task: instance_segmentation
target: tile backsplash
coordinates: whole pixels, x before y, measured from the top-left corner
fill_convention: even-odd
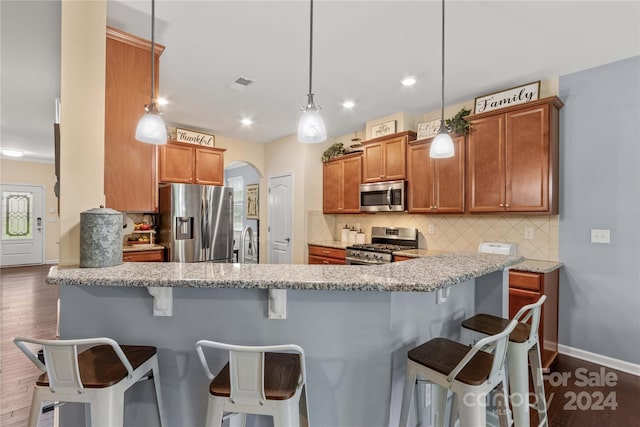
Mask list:
[[[309,212],[308,241],[339,240],[341,230],[345,224],[352,226],[358,224],[365,233],[367,243],[371,240],[371,226],[408,227],[417,228],[419,232],[419,247],[436,250],[476,252],[481,241],[491,241],[517,243],[519,255],[531,259],[558,261],[558,247],[559,223],[557,215],[470,215],[462,216],[442,215],[384,214],[350,215],[324,215],[320,212]],[[533,238],[525,240],[525,231],[533,231]],[[429,234],[429,226],[433,226],[433,234]]]

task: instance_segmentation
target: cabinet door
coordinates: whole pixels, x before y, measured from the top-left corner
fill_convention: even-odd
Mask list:
[[[549,211],[549,105],[542,105],[532,109],[506,113],[506,201],[507,211],[514,212],[544,212]]]
[[[408,211],[412,213],[432,213],[434,204],[434,169],[433,171],[434,162],[429,155],[431,142],[408,146],[407,156],[407,169],[408,181],[407,185],[408,199]]]
[[[372,182],[378,182],[384,180],[383,161],[383,143],[381,142],[363,145],[364,149],[363,162],[363,183]]]
[[[360,213],[360,198],[359,187],[361,182],[362,170],[362,156],[359,156],[342,160],[342,213]]]
[[[341,200],[342,194],[342,162],[338,160],[323,163],[323,213],[341,213],[340,209],[342,206]]]
[[[195,148],[195,158],[194,179],[196,184],[213,185],[223,185],[223,172],[224,168],[223,161],[223,153],[217,150],[208,148]]]
[[[512,319],[523,306],[537,302],[541,295],[539,292],[533,292],[510,288],[509,291],[509,318]],[[542,310],[538,331],[539,340],[538,344],[542,355],[544,347],[543,345],[544,341],[544,325],[545,321],[544,310]]]
[[[504,114],[487,117],[473,121],[468,140],[467,155],[467,204],[470,212],[497,212],[504,211],[505,199]]]
[[[160,147],[159,166],[160,175],[159,179],[161,182],[182,183],[193,183],[194,149],[191,147],[174,144],[168,144]]]
[[[104,177],[104,190],[106,206],[120,211],[157,212],[156,146],[135,141],[135,130],[139,119],[144,114],[143,107],[149,101],[149,88],[151,83],[149,55],[150,47],[145,48],[132,39],[128,42],[123,41],[116,30],[108,29],[106,43],[105,118]],[[159,63],[156,55],[156,71]]]
[[[401,136],[385,141],[383,145],[383,176],[384,180],[404,180],[406,177],[406,136]]]
[[[464,213],[465,177],[464,171],[465,159],[465,136],[455,136],[453,140],[455,153],[453,157],[449,158],[432,160],[435,165],[434,174],[434,204],[438,213]]]

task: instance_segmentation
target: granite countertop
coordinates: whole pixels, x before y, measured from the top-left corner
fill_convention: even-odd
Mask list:
[[[52,267],[46,280],[47,285],[166,287],[231,288],[242,288],[363,291],[408,291],[429,292],[501,270],[523,261],[522,257],[469,253],[445,253],[443,254],[395,263],[371,266],[312,265],[205,263],[128,263],[106,268],[76,268]]]
[[[123,247],[123,252],[132,252],[160,250],[165,248],[164,246],[156,244],[138,244],[130,245],[124,244]]]
[[[554,261],[534,260],[530,259],[526,259],[526,260],[511,267],[513,270],[517,270],[529,272],[542,273],[549,273],[563,267],[563,263]]]
[[[437,250],[419,249],[411,249],[407,250],[395,251],[394,250],[393,255],[402,256],[413,258],[429,257],[432,256],[439,255],[447,253],[446,251]]]
[[[353,243],[344,242],[338,241],[317,241],[315,242],[309,242],[308,245],[320,246],[339,249],[344,249],[348,246],[353,245]]]

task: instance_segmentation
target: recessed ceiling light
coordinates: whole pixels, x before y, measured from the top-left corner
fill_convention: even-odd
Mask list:
[[[253,122],[250,118],[243,118],[241,121],[242,125],[247,126],[249,126],[254,123]]]
[[[342,106],[346,109],[352,109],[355,105],[356,104],[352,101],[349,100],[344,102],[343,101]]]
[[[165,98],[158,98],[157,101],[159,105],[164,106],[168,105],[169,103],[169,101]]]
[[[20,150],[12,149],[2,149],[1,151],[3,155],[5,155],[9,157],[22,157],[24,154],[24,152]]]
[[[401,83],[405,86],[411,86],[415,84],[416,83],[416,79],[413,77],[407,77],[403,79]]]

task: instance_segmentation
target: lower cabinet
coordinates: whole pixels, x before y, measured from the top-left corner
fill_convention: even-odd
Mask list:
[[[543,369],[548,369],[556,359],[558,352],[558,291],[559,269],[548,273],[539,273],[514,270],[509,271],[509,315],[511,319],[523,306],[536,302],[542,295],[546,295],[547,299],[542,307],[540,323],[538,331]]]
[[[404,256],[398,255],[394,255],[393,258],[393,262],[397,262],[409,260],[415,259],[416,258]]]
[[[309,255],[308,260],[308,264],[322,264],[345,265],[346,261],[346,251],[342,249],[313,245],[308,246]]]
[[[164,262],[164,249],[137,251],[123,252],[123,262]]]

